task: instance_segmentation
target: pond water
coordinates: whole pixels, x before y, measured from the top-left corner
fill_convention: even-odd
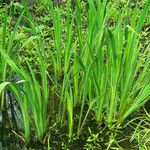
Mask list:
[[[21,143],[17,138],[15,134],[14,135],[13,130],[17,132],[19,128],[20,131],[22,125],[21,124],[21,114],[18,106],[17,103],[16,104],[12,95],[8,93],[5,93],[5,98],[6,96],[5,102],[5,106],[3,110],[1,111],[0,112],[0,150],[19,150],[21,147]]]
[[[0,150],[20,150],[25,148],[25,144],[23,143],[22,142],[13,131],[13,129],[16,133],[21,134],[20,131],[23,131],[23,127],[22,123],[20,110],[18,105],[12,95],[10,95],[7,93],[6,92],[5,108],[3,111],[0,111]],[[85,130],[81,136],[81,138],[76,141],[75,141],[72,143],[67,143],[67,138],[65,133],[66,133],[69,131],[66,131],[66,126],[64,132],[64,133],[59,133],[59,135],[56,135],[55,132],[51,134],[51,145],[53,150],[57,150],[62,149],[61,146],[62,146],[62,142],[68,146],[66,147],[70,149],[68,150],[81,150],[83,149],[83,145],[86,144],[87,140],[89,136],[88,129],[86,128],[91,127],[92,127],[92,129],[96,134],[100,130],[104,128],[105,128],[105,126],[100,129],[98,129],[95,121],[90,119],[89,120],[85,126]],[[118,134],[118,138],[119,140],[124,139],[129,136],[132,131],[132,129],[131,129],[127,128],[129,129],[123,129],[122,133],[119,136]],[[125,140],[123,140],[123,142],[119,144],[126,149],[133,149],[130,147],[132,147],[138,143],[130,143],[129,139]],[[103,136],[104,140],[104,142],[100,141],[100,145],[105,147],[107,142],[108,142],[109,138],[107,135],[108,130],[106,128],[106,132],[104,132],[101,134],[100,135],[100,140]],[[36,150],[42,150],[47,149],[41,145],[41,144],[33,142],[28,146],[33,148]],[[64,135],[66,136],[61,136]],[[103,150],[105,149],[104,147]]]

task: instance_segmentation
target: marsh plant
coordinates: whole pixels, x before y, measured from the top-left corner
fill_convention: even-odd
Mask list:
[[[49,7],[50,18],[52,25],[50,32],[52,42],[48,48],[45,48],[45,42],[41,32],[38,32],[38,26],[32,16],[27,6],[26,2],[22,0],[23,10],[18,20],[10,37],[8,46],[6,46],[7,20],[7,10],[4,15],[4,22],[2,34],[1,52],[0,62],[2,67],[0,72],[2,75],[0,87],[1,99],[1,107],[3,107],[4,99],[4,92],[8,87],[16,97],[21,109],[24,126],[24,137],[28,143],[31,135],[30,128],[34,129],[38,139],[42,142],[48,129],[50,118],[50,114],[53,114],[54,108],[47,111],[49,103],[54,107],[56,99],[51,97],[54,86],[57,93],[58,104],[58,109],[56,113],[57,121],[61,126],[66,120],[68,123],[68,134],[71,139],[75,134],[79,136],[86,123],[86,120],[90,112],[94,112],[94,119],[100,124],[104,121],[106,125],[109,129],[117,128],[121,127],[124,121],[135,111],[149,100],[150,96],[150,69],[150,57],[149,44],[142,52],[140,44],[141,31],[148,14],[150,4],[149,0],[145,4],[139,13],[138,2],[133,9],[132,14],[128,14],[129,1],[121,10],[115,25],[111,26],[109,24],[110,15],[113,8],[107,0],[99,1],[88,0],[87,14],[83,14],[83,11],[80,0],[75,0],[75,7],[73,9],[69,0],[63,6],[54,6],[52,0],[47,3]],[[25,66],[20,62],[15,61],[12,56],[12,49],[15,35],[21,25],[21,19],[26,19],[31,31],[30,37],[23,43],[21,50],[31,43],[34,45],[30,48],[36,52],[39,63],[38,76],[33,65],[29,63],[28,59],[25,60]],[[6,73],[9,69],[19,78],[18,82],[11,82],[11,78],[6,78]],[[74,116],[78,116],[78,123],[77,127],[74,125]],[[51,71],[47,69],[47,63],[50,63]],[[75,112],[75,108],[80,108],[80,112]],[[89,107],[85,111],[85,106]],[[46,59],[49,54],[49,60]]]

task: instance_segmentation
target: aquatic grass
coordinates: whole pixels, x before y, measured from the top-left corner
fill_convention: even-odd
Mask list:
[[[71,123],[73,118],[72,116],[73,104],[72,93],[71,95],[65,90],[71,90],[71,86],[69,89],[66,89],[69,83],[68,82],[68,78],[70,70],[70,63],[72,63],[71,61],[73,45],[73,37],[74,33],[73,29],[74,21],[74,14],[71,9],[71,4],[69,1],[65,4],[65,8],[66,12],[65,14],[62,13],[63,9],[60,7],[54,7],[52,1],[50,1],[50,13],[52,17],[52,20],[54,29],[53,33],[54,33],[53,39],[54,43],[54,53],[51,49],[50,52],[50,53],[52,60],[51,62],[53,67],[54,73],[54,82],[56,86],[57,89],[60,90],[60,97],[61,97],[59,102],[58,118],[58,122],[61,122],[61,126],[66,110],[67,110],[69,118],[69,125],[70,131],[69,129],[70,135],[72,135],[71,130],[73,124]],[[62,80],[60,84],[59,82],[60,78]],[[68,102],[67,98],[71,98],[70,99]],[[59,89],[59,85],[61,88],[63,89]],[[72,106],[71,104],[70,100],[71,102],[72,100]],[[56,54],[55,52],[56,50]],[[69,108],[68,106],[69,104]]]
[[[55,121],[60,124],[61,128],[64,122],[68,121],[68,132],[69,138],[73,138],[75,129],[74,119],[77,115],[78,123],[76,131],[78,136],[80,135],[87,118],[90,111],[94,112],[94,117],[99,124],[104,123],[111,129],[120,127],[125,120],[130,115],[150,99],[150,92],[149,77],[150,73],[149,66],[150,64],[149,59],[150,55],[149,50],[149,44],[142,53],[140,46],[140,35],[143,25],[148,13],[150,5],[150,1],[145,5],[141,13],[138,12],[138,3],[135,7],[131,16],[126,11],[128,4],[123,8],[117,21],[113,27],[109,25],[109,18],[111,11],[107,4],[109,3],[107,0],[99,1],[88,0],[88,14],[86,17],[86,28],[81,20],[82,12],[79,0],[76,0],[75,11],[72,10],[70,1],[66,2],[64,10],[61,6],[54,6],[52,0],[50,0],[49,7],[51,18],[50,18],[53,24],[52,39],[54,44],[52,49],[48,48],[47,54],[50,55],[51,61],[46,59],[44,42],[41,36],[37,26],[24,0],[21,1],[25,12],[21,14],[13,33],[16,33],[21,18],[24,17],[28,23],[31,29],[31,34],[28,40],[24,43],[20,49],[25,48],[28,44],[33,43],[32,47],[37,53],[39,64],[38,77],[33,66],[26,59],[26,70],[20,62],[15,62],[7,52],[2,48],[1,54],[6,65],[9,64],[22,82],[21,85],[17,84],[10,84],[11,89],[19,103],[22,111],[26,140],[30,142],[30,127],[34,128],[38,138],[42,142],[44,136],[48,126],[47,123],[48,118],[47,109],[48,103],[52,104],[58,103],[59,111],[49,110],[51,114],[55,113],[56,118]],[[58,93],[53,95],[58,95],[58,101],[54,98],[50,97],[52,91],[51,87],[55,87]],[[3,48],[5,45],[6,28],[6,21],[4,22],[3,37]],[[50,75],[46,68],[47,63],[51,63],[53,76]],[[4,82],[1,86],[3,91],[5,83],[5,74],[4,75]],[[75,113],[74,109],[80,108],[80,112]],[[88,105],[88,109],[86,111],[84,107]],[[52,82],[48,82],[50,77]],[[48,100],[52,98],[52,102]]]
[[[136,21],[138,19],[135,19],[136,14],[136,9],[135,7],[135,11],[131,20],[131,28],[135,30],[133,31],[129,29],[128,32],[127,44],[123,58],[124,68],[123,73],[121,79],[121,88],[120,107],[119,109],[120,113],[120,117],[122,121],[127,117],[135,110],[140,106],[144,104],[148,99],[150,90],[149,81],[149,71],[148,66],[150,65],[149,61],[149,57],[148,46],[145,50],[145,53],[147,50],[147,54],[143,53],[143,56],[146,57],[146,60],[143,68],[141,72],[140,69],[143,65],[138,57],[140,53],[140,48],[138,44],[139,44],[140,32],[143,25],[146,17],[148,13],[150,7],[150,3],[148,0],[144,7],[139,19],[136,25]]]
[[[82,121],[84,117],[83,114],[84,107],[86,103],[90,103],[96,99],[93,106],[89,109],[93,109],[95,113],[95,117],[98,122],[101,123],[103,116],[104,110],[106,114],[105,120],[110,129],[115,126],[114,125],[116,121],[118,126],[135,110],[142,105],[148,100],[149,94],[148,95],[149,89],[147,75],[147,70],[149,65],[148,60],[143,71],[140,82],[142,82],[142,78],[146,81],[142,83],[143,90],[138,87],[134,87],[130,85],[136,85],[136,86],[140,84],[136,78],[138,75],[141,64],[137,57],[140,52],[139,46],[138,48],[140,30],[144,22],[144,18],[146,17],[149,5],[149,1],[145,6],[140,16],[138,23],[136,24],[138,16],[137,15],[137,5],[134,11],[131,20],[131,26],[128,21],[127,24],[123,24],[122,18],[127,15],[125,12],[127,8],[128,2],[120,14],[119,19],[115,26],[111,28],[107,26],[108,17],[111,12],[107,9],[107,5],[108,1],[106,0],[102,2],[96,0],[96,4],[91,0],[88,1],[89,6],[87,20],[87,27],[84,33],[84,39],[83,36],[83,29],[82,22],[79,16],[81,16],[81,11],[79,5],[79,1],[76,1],[76,10],[75,17],[76,25],[75,30],[72,30],[77,32],[77,39],[74,44],[74,49],[72,57],[73,59],[72,66],[69,67],[69,71],[71,71],[72,75],[70,78],[70,83],[67,83],[64,79],[63,90],[68,84],[71,89],[71,93],[67,92],[63,92],[64,97],[62,97],[63,101],[62,102],[68,109],[67,96],[70,100],[70,94],[74,93],[73,100],[73,104],[70,109],[74,106],[80,106],[81,110],[79,116],[79,121],[78,125],[77,134],[79,135],[81,131]],[[141,90],[141,94],[140,92],[136,99],[132,94],[136,95],[135,89],[137,91]],[[64,51],[66,54],[71,51],[69,49]],[[69,117],[72,111],[68,111],[68,115]],[[64,57],[61,57],[64,62],[66,61]],[[123,95],[129,96],[123,99]],[[64,29],[64,24],[60,27]],[[134,92],[130,91],[133,87]],[[139,62],[136,69],[136,63]],[[133,83],[129,81],[132,78]],[[51,6],[52,13],[54,11]],[[134,102],[132,102],[132,98],[134,98]],[[69,123],[70,128],[72,123]],[[65,106],[63,111],[65,113]],[[69,62],[65,64],[69,65]],[[65,78],[67,75],[65,72]],[[55,64],[57,63],[55,60]],[[69,84],[73,83],[73,85]]]
[[[40,62],[41,79],[41,83],[37,80],[36,75],[28,61],[26,61],[27,66],[29,70],[29,71],[25,70],[20,64],[16,64],[13,60],[11,60],[8,54],[2,49],[1,53],[5,61],[5,64],[9,64],[13,70],[16,73],[20,80],[24,80],[25,81],[23,84],[23,89],[20,89],[15,87],[11,88],[12,92],[14,92],[20,105],[23,118],[25,133],[25,138],[28,143],[30,140],[30,128],[31,122],[33,123],[36,131],[39,140],[42,142],[43,137],[46,130],[47,124],[47,114],[48,94],[49,96],[48,89],[47,76],[44,59],[43,60],[44,53],[44,49],[40,38],[41,37],[36,35],[36,30],[32,19],[29,11],[26,5],[25,1],[22,1],[27,16],[26,16],[30,22],[31,28],[33,33],[38,38],[33,38],[35,41],[35,47],[37,51],[39,60]],[[16,28],[13,29],[16,31],[20,21],[23,16],[23,14],[22,14],[19,19],[19,20],[16,25]],[[11,40],[9,48],[10,47],[12,42]],[[30,42],[26,42],[27,45]],[[31,42],[33,41],[32,39]],[[30,111],[30,116],[29,114]]]
[[[80,71],[83,66],[84,69],[84,65],[83,65],[80,57],[82,57],[82,54],[84,50],[85,49],[83,39],[84,41],[83,34],[84,34],[83,31],[82,18],[83,16],[81,8],[81,2],[80,0],[76,0],[75,3],[75,23],[76,25],[75,32],[77,32],[77,36],[74,43],[73,50],[74,50],[73,53],[73,63],[71,69],[72,67],[72,74],[73,86],[74,102],[74,107],[78,106],[80,103],[81,98],[80,91],[80,79],[81,81],[80,77],[81,73]]]
[[[33,122],[34,126],[35,124],[35,129],[39,140],[42,142],[43,137],[46,130],[47,124],[47,100],[48,96],[43,94],[43,90],[48,90],[47,89],[47,85],[46,83],[45,87],[40,85],[39,81],[37,81],[37,80],[33,71],[33,70],[28,62],[27,62],[30,72],[28,72],[21,67],[19,68],[10,58],[3,50],[2,54],[6,61],[17,74],[18,75],[20,79],[25,81],[23,84],[23,88],[22,90],[18,88],[11,88],[15,95],[23,95],[21,96],[17,96],[17,99],[21,107],[22,112],[24,121],[24,128],[28,130],[29,130],[29,125],[27,128],[27,122]],[[27,141],[28,142],[29,142],[29,138],[27,134],[25,137]],[[29,110],[30,114],[29,116],[28,112]],[[24,113],[28,113],[26,114],[24,116]],[[18,92],[19,94],[16,93]],[[31,77],[30,75],[31,73]]]
[[[145,103],[149,98],[149,94],[150,90],[149,85],[149,68],[148,70],[149,62],[149,56],[148,47],[144,50],[146,51],[143,56],[146,60],[144,67],[138,56],[141,52],[140,53],[139,41],[141,28],[143,25],[148,12],[150,6],[148,0],[138,20],[137,13],[137,5],[134,11],[129,25],[129,21],[125,26],[122,21],[122,16],[125,16],[125,10],[120,15],[118,22],[115,26],[110,28],[106,24],[109,19],[108,17],[110,12],[106,10],[107,4],[107,0],[102,3],[98,1],[96,6],[93,1],[89,1],[89,12],[87,25],[88,25],[86,38],[86,41],[83,41],[84,45],[81,50],[83,55],[78,56],[78,64],[80,64],[81,72],[82,76],[81,83],[82,96],[81,101],[81,109],[79,123],[78,128],[78,132],[81,125],[82,114],[85,102],[89,103],[92,99],[96,99],[96,105],[91,109],[94,109],[95,113],[96,120],[100,123],[103,116],[103,112],[106,111],[106,122],[110,129],[114,127],[116,121],[118,126],[132,113]]]
[[[36,78],[34,72],[30,66],[29,62],[28,64],[28,68],[29,66],[30,71],[33,81],[33,82],[35,86],[33,86],[37,97],[34,97],[35,99],[35,104],[36,102],[36,98],[38,99],[38,107],[35,107],[33,104],[33,111],[37,112],[35,113],[34,114],[36,118],[34,121],[35,121],[37,131],[39,131],[38,133],[38,137],[41,141],[44,135],[45,130],[46,132],[47,122],[47,109],[49,93],[49,89],[47,77],[46,65],[45,52],[44,46],[43,44],[42,37],[41,39],[39,34],[39,38],[36,41],[36,49],[37,51],[40,64],[40,68],[41,82],[42,86]],[[22,2],[25,10],[27,14],[27,16],[31,24],[32,31],[34,35],[38,37],[37,33],[36,32],[36,27],[29,11],[26,4],[23,0]],[[41,111],[39,112],[40,118],[40,122],[38,119],[38,111]]]
[[[99,104],[98,105],[95,111],[96,114],[99,121],[98,115],[101,116],[100,110],[102,112],[100,105],[103,103],[104,95],[103,97],[103,93],[101,97],[98,93],[96,97],[92,97],[96,95],[92,94],[95,93],[92,89],[96,87],[96,84],[95,83],[93,87],[93,83],[95,82],[96,83],[94,78],[93,80],[91,77],[92,73],[93,75],[94,73],[96,78],[96,67],[100,66],[100,63],[103,63],[103,55],[99,54],[102,52],[98,49],[102,47],[102,39],[104,31],[105,13],[104,14],[105,10],[107,1],[105,1],[102,3],[99,1],[96,2],[97,6],[97,9],[93,1],[90,0],[88,1],[89,5],[89,10],[87,22],[87,27],[88,25],[86,32],[86,41],[82,42],[84,43],[81,50],[80,49],[81,56],[78,57],[78,63],[80,67],[82,72],[81,87],[82,92],[81,93],[81,99],[80,101],[81,105],[81,109],[79,122],[78,127],[78,134],[79,136],[81,129],[80,131],[82,116],[85,103],[89,101],[90,104],[93,99],[97,99],[95,103]],[[101,73],[105,73],[104,70],[103,70],[100,68]],[[101,56],[102,59],[98,59],[98,56]],[[97,72],[97,74],[101,76],[100,72]],[[87,96],[89,96],[89,99],[87,99]],[[101,20],[99,19],[101,16]],[[97,65],[95,68],[95,64]],[[98,64],[96,62],[97,60]]]
[[[51,55],[53,62],[52,61],[54,72],[55,80],[55,84],[57,84],[57,75],[60,76],[62,72],[62,52],[61,48],[62,36],[62,27],[61,14],[62,16],[60,8],[54,8],[52,0],[50,0],[50,5],[49,3],[50,11],[50,12],[52,19],[54,31],[54,47],[56,51],[56,59],[54,55],[53,57],[53,54]]]
[[[1,51],[4,50],[5,50],[10,57],[12,54],[12,52],[14,44],[13,42],[14,42],[15,35],[19,26],[20,23],[22,19],[23,14],[23,12],[20,16],[10,36],[9,35],[9,39],[6,38],[7,28],[7,7],[5,10],[4,17],[4,21],[2,33],[2,38]],[[0,71],[1,77],[1,79],[4,83],[6,79],[7,69],[8,67],[6,62],[5,61],[1,55],[1,61],[0,59],[1,65],[1,73]],[[4,92],[2,92],[1,99],[1,109],[3,109],[4,101],[4,96],[5,98]],[[8,42],[8,46],[6,48],[6,42]]]
[[[67,112],[68,116],[68,120],[69,124],[68,122],[69,128],[69,137],[71,138],[73,135],[73,116],[74,118],[73,113],[73,96],[71,88],[70,89],[68,93],[68,90],[66,94],[67,96],[67,106],[68,114]]]
[[[24,137],[27,143],[28,142],[30,141],[30,129],[29,124],[30,124],[28,109],[28,104],[27,100],[23,97],[23,93],[21,89],[18,86],[14,85],[10,82],[10,86],[9,84],[11,90],[14,94],[19,103],[21,110],[22,115],[23,117],[23,121],[25,134],[23,134]],[[3,58],[7,60],[6,62],[10,65],[11,65],[12,69],[18,74],[16,75],[19,75],[23,77],[25,77],[25,76],[24,72],[21,72],[21,71],[16,65],[10,58],[7,53],[3,50],[2,49],[1,53],[3,57]]]
[[[124,35],[125,31],[123,32],[124,28],[121,27],[122,21],[120,20],[116,26],[113,30],[115,30],[113,32],[108,30],[110,41],[110,48],[108,44],[108,46],[112,51],[110,65],[111,66],[109,74],[111,75],[110,82],[108,88],[111,89],[111,90],[108,108],[109,108],[107,112],[108,114],[107,122],[109,127],[112,127],[112,123],[116,120],[117,120],[118,124],[123,122],[131,113],[145,103],[148,99],[150,90],[148,82],[149,82],[148,75],[148,70],[147,66],[150,64],[146,61],[144,68],[143,67],[144,72],[139,72],[139,68],[143,65],[139,60],[138,55],[140,52],[140,47],[138,46],[140,33],[141,28],[144,23],[144,19],[147,15],[150,5],[148,0],[147,3],[143,9],[143,11],[141,14],[137,24],[136,25],[137,15],[137,9],[136,7],[133,13],[133,17],[131,19],[131,31],[129,27],[127,40],[125,42],[126,46],[124,46]],[[138,82],[136,79],[139,74],[143,74],[143,75],[141,79],[142,82]],[[149,58],[149,53],[146,57],[145,55],[147,61]],[[116,118],[115,115],[119,115],[119,119]],[[135,87],[134,87],[137,83],[139,85]],[[119,113],[118,110],[118,105],[119,107]],[[148,50],[147,48],[146,51]]]
[[[24,128],[24,133],[21,133],[21,134],[25,140],[27,144],[28,143],[30,142],[31,131],[30,133],[30,125],[31,121],[30,123],[29,109],[28,104],[29,106],[27,99],[25,98],[23,92],[24,88],[24,86],[22,90],[20,87],[21,87],[21,83],[25,82],[26,81],[22,81],[20,82],[19,80],[19,82],[15,84],[13,83],[10,84],[9,89],[11,89],[12,93],[14,94],[16,99],[19,103],[22,115],[22,117],[23,121],[22,121]]]

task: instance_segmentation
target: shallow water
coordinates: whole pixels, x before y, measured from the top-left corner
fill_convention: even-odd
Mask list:
[[[18,138],[12,131],[13,130],[20,134],[20,131],[22,131],[21,116],[21,115],[18,104],[16,102],[12,95],[9,99],[9,97],[7,93],[6,95],[7,99],[5,104],[5,108],[7,108],[2,111],[4,112],[0,112],[0,150],[18,150],[25,149],[25,144],[21,142]],[[79,140],[75,141],[72,142],[74,143],[68,143],[67,140],[68,140],[66,136],[64,136],[62,137],[63,134],[61,133],[58,135],[57,136],[55,132],[51,134],[51,145],[53,150],[57,150],[62,149],[62,142],[66,145],[69,150],[82,150],[84,145],[89,135],[88,132],[88,127],[92,127],[92,129],[95,133],[100,132],[98,131],[102,129],[98,129],[96,123],[95,125],[95,121],[92,121],[90,118],[89,120],[85,126],[85,131],[83,131],[83,135],[80,136],[82,136]],[[105,140],[102,142],[101,140],[100,143],[99,143],[102,148],[102,150],[104,150],[106,149],[102,147],[104,146],[105,148],[105,143],[108,142],[109,138],[107,135],[108,130],[106,128],[106,132],[104,132],[101,134],[100,135],[100,139],[103,137]],[[132,149],[132,147],[137,143],[130,143],[130,141],[128,139],[119,144],[126,149]],[[128,128],[129,129],[124,129],[120,136],[119,134],[118,137],[118,139],[124,139],[129,136],[132,131],[132,130]],[[29,146],[36,150],[42,150],[46,149],[45,147],[38,143],[32,142]],[[64,134],[65,133],[67,133],[66,128],[65,126]],[[104,127],[101,128],[105,128],[105,125]],[[11,102],[10,100],[11,97]]]
[[[20,143],[15,135],[12,131],[12,130],[17,131],[19,129],[21,129],[21,112],[20,114],[19,108],[15,102],[13,96],[7,93],[5,93],[5,98],[6,96],[5,102],[5,106],[3,111],[0,111],[0,150],[19,150],[21,146]]]

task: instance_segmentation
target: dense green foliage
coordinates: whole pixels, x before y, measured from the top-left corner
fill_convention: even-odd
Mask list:
[[[42,18],[38,17],[35,13],[31,14],[36,10],[30,10],[25,0],[21,0],[22,4],[14,4],[10,15],[19,14],[15,25],[12,19],[8,15],[8,7],[3,13],[3,25],[0,29],[0,36],[2,37],[0,41],[0,87],[1,109],[4,109],[5,91],[10,90],[14,95],[20,107],[22,115],[22,122],[24,126],[24,132],[23,136],[28,144],[31,139],[31,130],[34,130],[38,140],[43,144],[49,132],[49,127],[54,123],[58,124],[61,129],[67,121],[68,135],[70,139],[76,136],[79,137],[86,123],[88,117],[91,113],[95,120],[99,125],[104,124],[111,132],[123,127],[125,120],[148,101],[150,97],[150,53],[148,40],[142,41],[144,32],[147,36],[148,15],[150,6],[149,0],[134,4],[133,7],[130,2],[120,1],[112,6],[113,1],[88,0],[87,2],[76,0],[72,6],[70,1],[65,2],[61,5],[53,4],[52,0],[49,1],[37,2],[38,13],[41,13]],[[131,139],[133,139],[140,133],[136,132]],[[135,130],[139,131],[141,122]],[[149,113],[145,119],[149,120]],[[142,132],[143,135],[148,136]],[[44,16],[42,11],[45,12]]]

